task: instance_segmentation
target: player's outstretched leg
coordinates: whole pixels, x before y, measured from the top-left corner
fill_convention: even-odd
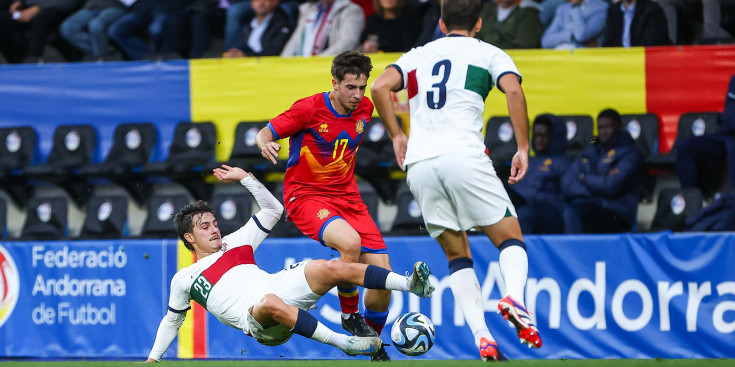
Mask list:
[[[484,337],[480,339],[480,355],[482,360],[486,362],[491,361],[505,361],[509,359],[500,351],[497,342],[488,340]]]
[[[427,264],[421,261],[417,261],[414,265],[412,274],[410,276],[406,271],[406,275],[408,279],[408,286],[410,292],[424,298],[431,296],[435,288],[429,283],[429,276],[431,272]]]
[[[515,327],[521,342],[529,346],[529,348],[539,348],[543,345],[537,328],[531,319],[525,307],[516,301],[509,295],[500,300],[498,307],[499,313],[501,313],[505,319],[511,322]]]
[[[348,263],[340,261],[313,260],[308,262],[305,270],[308,283],[315,294],[324,294],[338,284],[348,282],[370,289],[384,289],[410,292],[424,298],[430,297],[435,288],[430,282],[429,277],[431,273],[430,268],[423,261],[415,262],[413,273],[405,276],[390,271],[379,266],[356,263]]]

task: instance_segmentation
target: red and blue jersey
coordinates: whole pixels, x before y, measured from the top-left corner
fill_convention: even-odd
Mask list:
[[[373,113],[373,103],[366,97],[362,98],[356,110],[346,115],[340,115],[331,105],[328,92],[324,92],[296,101],[291,108],[270,121],[268,125],[276,139],[290,137],[290,150],[284,182],[284,202],[296,196],[301,197],[309,195],[332,196],[359,195],[357,184],[354,177],[354,170],[356,154],[364,133]]]

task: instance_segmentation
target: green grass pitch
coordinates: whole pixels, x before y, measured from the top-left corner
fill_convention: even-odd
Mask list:
[[[658,359],[640,360],[622,359],[620,360],[518,360],[501,363],[503,367],[525,366],[554,367],[692,367],[716,367],[735,366],[735,360],[719,359],[700,360],[688,359]],[[374,366],[369,360],[291,360],[287,361],[231,360],[164,360],[158,365],[164,367],[233,367],[237,366],[270,367],[363,367]],[[35,361],[4,361],[0,360],[0,364],[4,367],[16,366],[21,367],[117,367],[135,365],[140,365],[143,363],[134,361],[98,361],[78,360],[43,362]],[[481,360],[402,360],[389,362],[389,367],[454,367],[477,366],[486,365]]]

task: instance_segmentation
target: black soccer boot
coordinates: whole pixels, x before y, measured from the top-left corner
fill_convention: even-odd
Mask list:
[[[366,323],[362,315],[358,312],[350,314],[348,318],[341,317],[343,329],[347,331],[353,335],[363,337],[375,337],[379,336],[375,330]]]
[[[376,354],[371,355],[371,361],[378,362],[384,362],[391,361],[391,359],[387,353],[386,348],[385,350],[385,345],[381,345],[380,349],[375,353]]]

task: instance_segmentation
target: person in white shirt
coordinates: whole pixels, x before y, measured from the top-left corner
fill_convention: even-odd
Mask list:
[[[498,305],[498,309],[515,327],[522,342],[533,348],[542,346],[538,331],[523,304],[528,268],[528,258],[516,212],[487,154],[482,133],[485,99],[494,85],[504,92],[518,147],[511,164],[510,185],[520,181],[528,170],[528,122],[526,102],[520,83],[521,76],[512,60],[503,50],[473,37],[482,26],[479,0],[446,0],[442,3],[440,25],[447,36],[411,50],[387,68],[371,87],[375,105],[391,137],[399,166],[407,171],[407,182],[421,210],[428,232],[439,242],[449,261],[451,290],[471,329],[482,360],[500,360],[505,358],[487,327],[481,289],[475,273],[466,231],[472,228],[479,228],[500,251],[499,262],[505,285],[505,295]],[[397,123],[391,93],[406,88],[408,93],[410,112],[410,136],[406,136]]]
[[[240,229],[224,237],[220,233],[210,204],[202,201],[187,205],[177,214],[174,221],[181,239],[186,247],[196,255],[197,262],[178,271],[172,279],[167,313],[160,324],[147,362],[158,362],[172,342],[184,321],[192,300],[200,304],[224,324],[240,329],[262,344],[271,346],[283,344],[295,333],[336,347],[350,355],[373,355],[382,344],[380,337],[364,337],[350,336],[332,331],[307,312],[318,299],[337,284],[347,282],[368,288],[407,291],[428,298],[434,290],[428,279],[430,271],[426,264],[419,261],[414,266],[414,273],[410,276],[403,276],[373,265],[338,261],[314,260],[297,263],[275,274],[268,273],[256,265],[253,254],[280,218],[284,207],[266,188],[251,175],[240,168],[223,165],[213,171],[215,178],[225,182],[239,182],[250,191],[261,209]]]

